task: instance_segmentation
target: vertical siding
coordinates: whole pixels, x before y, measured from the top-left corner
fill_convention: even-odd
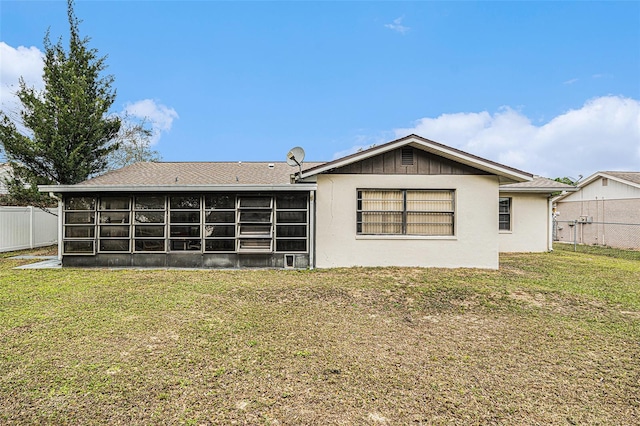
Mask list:
[[[413,148],[413,164],[402,165],[402,154],[404,147],[347,165],[329,172],[329,174],[354,174],[401,175],[486,175],[489,173],[453,161],[419,149]]]
[[[33,207],[0,207],[0,252],[18,250],[55,244],[58,238],[58,217]],[[55,207],[52,211],[56,212]]]

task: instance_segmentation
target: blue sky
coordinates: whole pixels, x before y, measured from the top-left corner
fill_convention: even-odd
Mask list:
[[[118,95],[112,111],[148,116],[155,124],[155,145],[165,161],[282,161],[292,146],[303,146],[310,161],[327,160],[412,133],[527,171],[551,177],[588,175],[598,170],[640,170],[640,2],[341,2],[77,1],[75,9],[82,35],[91,37],[90,46],[107,56],[108,73],[113,74]],[[14,108],[11,93],[20,74],[38,88],[44,35],[48,27],[53,40],[67,36],[66,3],[59,1],[0,1],[0,92],[3,110]]]

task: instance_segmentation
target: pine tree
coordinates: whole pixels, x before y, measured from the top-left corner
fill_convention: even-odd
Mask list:
[[[107,164],[107,155],[118,148],[118,144],[111,142],[120,129],[120,119],[115,116],[109,116],[109,109],[115,100],[116,92],[111,87],[114,80],[113,75],[101,76],[106,67],[106,57],[99,57],[96,49],[88,48],[89,39],[79,37],[79,22],[74,13],[74,0],[68,0],[68,18],[70,29],[69,46],[66,52],[60,38],[55,45],[51,43],[48,30],[44,40],[44,90],[38,91],[26,85],[24,79],[20,79],[17,95],[22,105],[18,124],[4,113],[0,113],[0,140],[6,157],[13,168],[14,178],[9,183],[10,194],[17,200],[32,197],[34,201],[43,200],[36,188],[40,184],[75,184],[103,171]]]

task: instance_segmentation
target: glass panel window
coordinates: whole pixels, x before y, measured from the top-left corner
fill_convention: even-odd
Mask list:
[[[453,215],[446,213],[435,213],[411,212],[407,214],[407,234],[418,235],[453,235]]]
[[[244,208],[248,207],[253,208],[271,208],[271,204],[272,198],[270,197],[241,197],[239,203],[239,207]]]
[[[129,226],[100,226],[100,237],[129,237]]]
[[[100,200],[100,210],[128,210],[130,201],[129,197],[102,197]]]
[[[358,202],[358,210],[378,211],[382,211],[386,212],[391,211],[403,211],[403,191],[395,190],[365,190],[359,191]]]
[[[148,240],[136,239],[135,242],[135,251],[165,251],[165,241],[161,239],[156,239]]]
[[[146,223],[164,223],[165,219],[165,212],[159,212],[145,211],[143,212],[135,212],[135,223],[145,224]]]
[[[213,194],[211,195],[205,196],[205,208],[210,209],[235,209],[235,195],[221,194]]]
[[[99,220],[101,224],[114,223],[129,223],[130,216],[130,212],[113,212],[100,212]]]
[[[431,236],[454,235],[454,190],[390,190],[357,190],[357,213],[356,224],[358,234],[379,235],[389,234],[394,235],[420,235]]]
[[[271,250],[271,239],[240,239],[239,242],[239,250],[246,250],[251,251],[249,250],[262,251],[267,251]]]
[[[307,194],[285,194],[283,195],[278,195],[276,198],[276,205],[277,209],[307,209]]]
[[[508,197],[499,197],[499,230],[503,230],[507,231],[511,230],[511,205],[512,199]]]
[[[240,211],[240,222],[266,223],[271,223],[271,211],[253,211]]]
[[[205,237],[235,237],[235,225],[205,225]]]
[[[65,210],[95,210],[95,199],[92,197],[71,197],[66,199],[65,200]]]
[[[235,251],[235,239],[213,239],[211,240],[205,240],[205,251],[224,252],[231,252]]]
[[[99,241],[99,251],[129,251],[129,245],[130,239],[121,239],[117,240],[113,239],[104,239]]]
[[[367,234],[402,234],[403,220],[403,216],[402,212],[363,212],[359,214],[361,219],[360,233]]]
[[[306,223],[307,219],[307,211],[277,211],[276,215],[276,219],[278,223]]]
[[[171,209],[200,209],[200,197],[196,196],[181,196],[179,197],[170,197],[170,205]]]
[[[64,241],[64,252],[74,254],[93,254],[93,247],[94,242],[86,240],[84,241]]]
[[[135,197],[135,210],[163,210],[165,207],[165,198],[161,196],[145,196],[141,197]]]
[[[240,225],[240,230],[239,234],[242,236],[251,236],[255,235],[266,236],[271,236],[271,225]]]
[[[206,223],[235,223],[235,211],[212,211],[206,213]]]
[[[170,229],[170,237],[200,237],[200,226],[177,226],[173,225]]]
[[[171,223],[200,223],[200,211],[170,211],[170,219]]]
[[[276,240],[276,251],[283,252],[302,252],[306,251],[306,239],[299,239],[297,240]]]
[[[164,237],[164,226],[135,226],[135,237],[149,238],[150,237]]]
[[[95,234],[95,226],[66,226],[65,229],[65,238],[93,238]]]
[[[95,212],[65,212],[65,224],[93,224],[95,220]]]
[[[278,225],[276,231],[277,237],[306,237],[307,231],[306,225]]]
[[[170,247],[172,251],[201,251],[201,240],[197,239],[198,240],[193,239],[189,240],[170,240]]]

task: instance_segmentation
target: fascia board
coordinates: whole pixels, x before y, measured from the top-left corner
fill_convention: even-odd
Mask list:
[[[503,188],[505,189],[500,188],[499,191],[501,193],[551,193],[560,191],[569,193],[576,192],[579,188],[566,188],[568,189],[562,188],[537,188],[533,187],[531,188]]]
[[[69,193],[110,192],[205,192],[217,191],[218,192],[232,192],[283,191],[309,191],[318,189],[316,184],[278,184],[274,185],[173,185],[94,185],[38,185],[39,192]]]
[[[524,172],[521,173],[514,170],[508,169],[482,159],[470,156],[448,149],[445,147],[434,147],[427,143],[421,141],[411,142],[412,145],[416,144],[422,147],[427,147],[426,151],[433,153],[454,161],[462,163],[475,168],[501,176],[507,177],[519,181],[529,181],[534,178],[531,174]]]

